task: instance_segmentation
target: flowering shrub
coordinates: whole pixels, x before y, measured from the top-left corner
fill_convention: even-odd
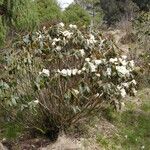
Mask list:
[[[48,29],[44,27],[42,30],[35,33],[24,36],[22,40],[15,43],[15,47],[9,55],[8,53],[6,67],[10,75],[6,83],[2,82],[1,86],[2,87],[2,92],[8,92],[11,94],[5,102],[12,106],[16,110],[23,113],[29,110],[35,111],[28,116],[28,121],[31,122],[30,116],[34,115],[34,121],[40,124],[42,129],[49,128],[51,123],[59,128],[68,126],[79,121],[92,111],[99,109],[106,104],[121,104],[122,100],[127,94],[132,95],[136,95],[136,82],[134,79],[135,66],[133,61],[128,59],[126,56],[120,54],[120,52],[111,41],[102,36],[98,33],[89,33],[85,31],[80,31],[76,25],[69,25],[67,28],[62,22],[57,25],[53,26]],[[4,90],[4,85],[7,89]],[[39,122],[44,121],[44,124]],[[13,94],[13,100],[11,98]]]

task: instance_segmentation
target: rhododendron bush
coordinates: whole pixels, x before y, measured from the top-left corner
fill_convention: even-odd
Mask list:
[[[17,116],[18,111],[23,113],[25,117],[28,112],[27,122],[31,122],[30,115],[35,117],[34,121],[38,123],[44,120],[46,123],[40,126],[48,127],[51,122],[58,127],[64,127],[77,122],[87,116],[91,111],[99,109],[103,106],[108,104],[112,104],[120,107],[126,95],[136,95],[136,82],[134,79],[135,70],[134,61],[127,58],[127,56],[123,55],[111,40],[107,39],[97,32],[90,33],[84,29],[80,30],[74,25],[65,26],[62,22],[56,25],[45,29],[45,27],[41,30],[31,34],[24,36],[22,40],[15,42],[11,51],[6,57],[6,71],[8,71],[10,75],[7,80],[1,82],[2,87],[1,92],[8,95],[3,102],[12,107]]]

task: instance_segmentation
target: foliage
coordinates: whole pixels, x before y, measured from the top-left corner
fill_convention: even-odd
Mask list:
[[[41,23],[44,21],[47,22],[45,21],[50,21],[55,20],[53,21],[57,20],[56,21],[61,19],[61,10],[59,6],[56,1],[57,0],[45,0],[47,1],[40,0],[36,0],[36,4],[38,12],[38,16]]]
[[[5,0],[7,1],[3,1],[3,3],[6,8],[6,12],[3,16],[3,24],[4,24],[10,27],[14,26],[16,29],[23,30],[27,30],[35,28],[37,24],[38,20],[37,16],[36,9],[34,2],[35,1],[29,0]]]
[[[13,5],[12,16],[13,23],[15,27],[22,30],[25,29],[25,30],[34,29],[36,26],[38,21],[38,17],[36,11],[37,7],[36,9],[34,2],[31,0],[24,0],[18,1],[16,0]]]
[[[90,17],[87,11],[82,8],[82,7],[77,4],[72,4],[67,8],[66,9],[63,13],[63,21],[67,23],[71,23],[81,25],[86,25],[86,26],[90,24]]]
[[[0,39],[1,43],[3,43],[5,39],[6,33],[6,31],[4,27],[7,27],[7,35],[10,35],[15,36],[13,35],[19,32],[31,31],[35,29],[36,29],[39,24],[39,23],[43,23],[43,21],[52,21],[53,18],[53,20],[60,19],[61,17],[61,12],[60,8],[56,2],[55,0],[45,0],[47,1],[38,0],[32,1],[34,0],[0,0],[1,4],[6,8],[5,12],[2,16],[2,20],[0,24],[0,29],[1,27],[0,34]]]
[[[132,58],[136,60],[137,64],[141,66],[142,69],[143,67],[143,72],[142,76],[144,75],[145,77],[144,79],[142,78],[142,80],[147,79],[143,82],[150,85],[150,77],[149,79],[150,71],[150,48],[149,50],[150,44],[149,45],[150,37],[150,19],[150,13],[148,12],[149,13],[142,12],[141,14],[140,12],[136,19],[133,22],[134,35],[137,37],[136,43],[132,46],[133,51]]]
[[[55,131],[56,132],[69,126],[75,124],[85,118],[94,110],[98,110],[103,106],[109,104],[117,106],[121,106],[122,100],[127,94],[132,95],[136,95],[136,82],[134,79],[135,68],[133,60],[128,60],[126,56],[122,56],[117,48],[113,43],[113,42],[102,36],[97,33],[92,34],[86,31],[80,31],[76,25],[69,24],[69,28],[62,23],[58,24],[47,29],[44,26],[43,30],[24,36],[23,39],[18,41],[13,44],[14,46],[6,56],[4,64],[4,74],[2,77],[0,84],[1,105],[9,112],[9,121],[22,121],[26,127],[38,129],[43,133],[47,134]],[[8,117],[6,113],[6,118]]]
[[[6,34],[6,28],[2,25],[2,21],[0,17],[0,47],[3,46]]]

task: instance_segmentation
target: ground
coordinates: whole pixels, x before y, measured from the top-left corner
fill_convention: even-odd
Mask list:
[[[107,110],[103,113],[101,113],[96,117],[91,119],[89,123],[83,126],[87,131],[80,136],[76,137],[71,136],[67,136],[62,133],[55,142],[50,142],[50,140],[41,138],[32,139],[28,138],[23,139],[17,142],[9,143],[3,140],[3,144],[9,147],[9,144],[12,150],[140,150],[144,149],[145,150],[149,150],[150,148],[150,102],[149,104],[150,98],[150,88],[141,89],[138,93],[136,97],[127,97],[125,101],[125,105],[123,109],[119,112],[112,111],[111,109]]]

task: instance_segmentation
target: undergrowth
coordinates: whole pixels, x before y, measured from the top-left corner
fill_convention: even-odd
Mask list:
[[[139,103],[137,102],[127,102],[126,106],[130,106],[125,110],[119,114],[115,112],[109,111],[105,114],[106,116],[113,125],[118,128],[118,133],[114,134],[110,137],[100,134],[97,135],[97,139],[96,139],[98,144],[105,149],[110,150],[141,150],[139,149],[149,150],[150,148],[150,118],[150,106],[149,102],[150,92],[149,94],[150,89],[143,89],[145,90],[141,90],[136,98]]]

